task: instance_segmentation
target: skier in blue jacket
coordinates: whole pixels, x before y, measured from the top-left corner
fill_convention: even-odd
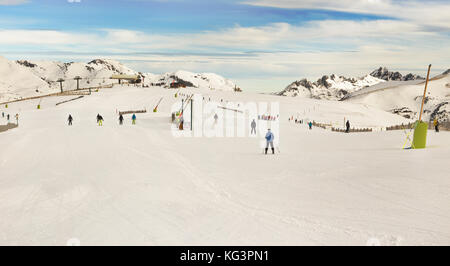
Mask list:
[[[273,143],[274,139],[274,135],[269,128],[268,131],[265,137],[265,138],[267,142],[265,150],[265,154],[267,154],[269,146],[270,144],[272,151],[272,153],[275,154],[274,144]]]
[[[133,114],[132,119],[132,124],[135,125],[136,124],[136,120],[137,118],[135,114]]]

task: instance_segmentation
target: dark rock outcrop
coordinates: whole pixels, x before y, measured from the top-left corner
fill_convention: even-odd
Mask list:
[[[421,77],[421,76],[410,73],[404,76],[399,72],[393,72],[389,71],[386,67],[380,67],[372,72],[370,75],[377,78],[382,79],[386,81],[408,81],[410,80],[425,79]]]
[[[330,85],[327,81],[329,78],[329,77],[325,75],[326,76],[321,77],[323,78],[318,79],[316,83],[318,87],[322,86],[326,88],[327,88],[331,87],[331,83]],[[333,80],[335,77],[336,76],[333,76]]]
[[[26,67],[33,68],[37,66],[38,65],[29,62],[25,60],[19,60],[15,62],[17,62],[17,63]]]

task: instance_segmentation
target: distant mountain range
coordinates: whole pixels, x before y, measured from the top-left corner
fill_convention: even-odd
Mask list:
[[[333,75],[329,76],[324,76],[315,82],[312,82],[306,79],[299,80],[292,83],[282,91],[277,94],[283,96],[299,97],[330,100],[339,100],[343,98],[348,94],[356,91],[362,88],[371,86],[385,81],[369,75],[359,78],[347,78],[343,76],[339,76]]]
[[[73,79],[78,76],[82,78],[79,82],[79,88],[86,88],[117,83],[117,80],[111,80],[110,77],[117,74],[126,75],[139,75],[143,80],[145,86],[158,86],[166,88],[175,87],[187,87],[204,88],[213,90],[232,91],[239,88],[231,81],[214,73],[204,73],[200,74],[183,71],[171,72],[162,74],[142,73],[127,67],[117,61],[102,59],[96,59],[87,63],[77,62],[69,62],[69,63],[46,61],[33,61],[27,60],[11,61],[0,56],[0,93],[0,102],[29,97],[37,96],[60,91],[59,79],[65,80],[63,86],[65,90],[73,90],[77,88],[77,82]]]
[[[303,79],[292,83],[276,95],[339,101],[346,101],[368,105],[402,116],[409,119],[416,119],[419,111],[423,95],[424,83],[424,78],[420,76],[412,74],[402,75],[401,73],[389,71],[386,67],[380,67],[364,77],[358,78],[349,78],[341,76],[332,75],[323,77],[314,82]],[[436,118],[440,121],[450,121],[450,69],[435,77],[430,84],[425,100],[424,113],[424,120],[432,120]]]
[[[301,97],[330,100],[340,100],[357,91],[383,82],[392,81],[407,81],[423,79],[422,77],[410,73],[404,76],[398,72],[391,72],[385,67],[380,67],[364,77],[356,78],[349,78],[342,76],[331,75],[329,76],[326,75],[314,82],[308,81],[307,79],[303,79],[293,82],[282,91],[276,94],[283,96]]]

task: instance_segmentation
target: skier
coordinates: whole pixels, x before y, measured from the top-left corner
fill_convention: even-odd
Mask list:
[[[439,121],[436,119],[435,118],[433,123],[435,128],[435,132],[439,132]]]
[[[255,136],[257,134],[256,127],[256,122],[254,118],[251,124],[251,133],[252,135],[254,131]]]
[[[218,121],[218,117],[217,112],[214,116],[215,123],[216,125]]]
[[[10,115],[8,114],[7,113],[7,118],[9,124],[10,119]]]
[[[122,114],[120,114],[119,119],[119,124],[122,125],[123,125],[123,121],[124,119]]]
[[[135,114],[133,114],[132,119],[132,124],[135,125],[136,124],[136,120],[137,118]]]
[[[184,119],[182,115],[180,118],[179,130],[184,130]]]
[[[4,119],[4,112],[2,112],[2,116]]]
[[[104,120],[102,116],[99,114],[97,116],[97,121],[99,126],[102,126],[103,124],[103,120]]]
[[[16,113],[15,117],[16,119],[16,124],[19,125],[18,121],[19,119],[19,114]]]
[[[350,124],[349,120],[347,120],[346,125],[346,133],[349,133],[350,131]]]
[[[309,122],[308,125],[310,130],[312,130],[313,123],[311,122]]]
[[[68,125],[71,126],[72,126],[73,117],[69,114],[68,121]]]
[[[275,154],[274,144],[273,143],[274,139],[274,135],[269,128],[268,131],[265,137],[265,138],[267,142],[265,150],[265,154],[267,154],[269,146],[270,145],[272,150],[272,154]]]

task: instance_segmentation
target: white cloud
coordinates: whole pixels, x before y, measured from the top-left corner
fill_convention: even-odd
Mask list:
[[[296,0],[247,0],[242,3],[257,6],[265,6],[283,8],[310,9],[316,9],[337,11],[368,14],[388,16],[408,21],[413,21],[417,24],[436,27],[440,27],[450,29],[450,1],[446,0],[437,1],[435,0],[430,1],[414,0],[405,1],[403,0],[342,0],[338,1],[332,0],[304,0],[300,1]]]
[[[0,5],[17,5],[24,4],[30,1],[26,0],[0,0]]]
[[[434,41],[448,41],[450,36],[436,32],[430,32],[417,25],[408,22],[388,20],[362,21],[363,22],[326,20],[324,21],[313,21],[300,26],[295,26],[285,23],[277,23],[259,27],[244,27],[238,26],[218,31],[205,31],[200,33],[180,34],[149,34],[144,32],[119,29],[103,29],[87,33],[78,33],[49,30],[0,30],[0,45],[36,45],[41,48],[45,47],[52,48],[52,45],[61,45],[74,50],[81,46],[88,46],[92,48],[147,51],[176,51],[209,53],[226,52],[244,52],[258,50],[276,51],[285,50],[293,51],[316,50],[326,50],[335,49],[336,44],[347,49],[356,49],[361,45],[369,43],[385,43],[387,39],[392,44],[408,43],[407,47],[411,47],[411,43],[417,46]]]
[[[0,44],[15,45],[36,45],[40,47],[48,45],[61,45],[80,44],[88,42],[96,39],[100,36],[90,34],[86,34],[72,33],[60,31],[50,30],[0,30]]]
[[[120,29],[101,29],[87,33],[46,30],[0,30],[0,51],[11,58],[57,60],[71,61],[76,60],[86,61],[99,57],[105,57],[120,60],[139,70],[158,73],[183,69],[198,72],[215,72],[236,80],[254,88],[265,88],[278,84],[275,89],[281,89],[293,80],[303,77],[316,78],[322,74],[363,75],[379,66],[387,66],[399,70],[403,69],[423,74],[420,70],[432,62],[435,69],[446,69],[450,67],[450,37],[446,32],[432,31],[411,21],[387,20],[359,21],[325,20],[309,22],[300,26],[295,26],[285,23],[276,23],[258,27],[243,27],[238,25],[227,29],[186,34],[151,34],[143,32]]]

